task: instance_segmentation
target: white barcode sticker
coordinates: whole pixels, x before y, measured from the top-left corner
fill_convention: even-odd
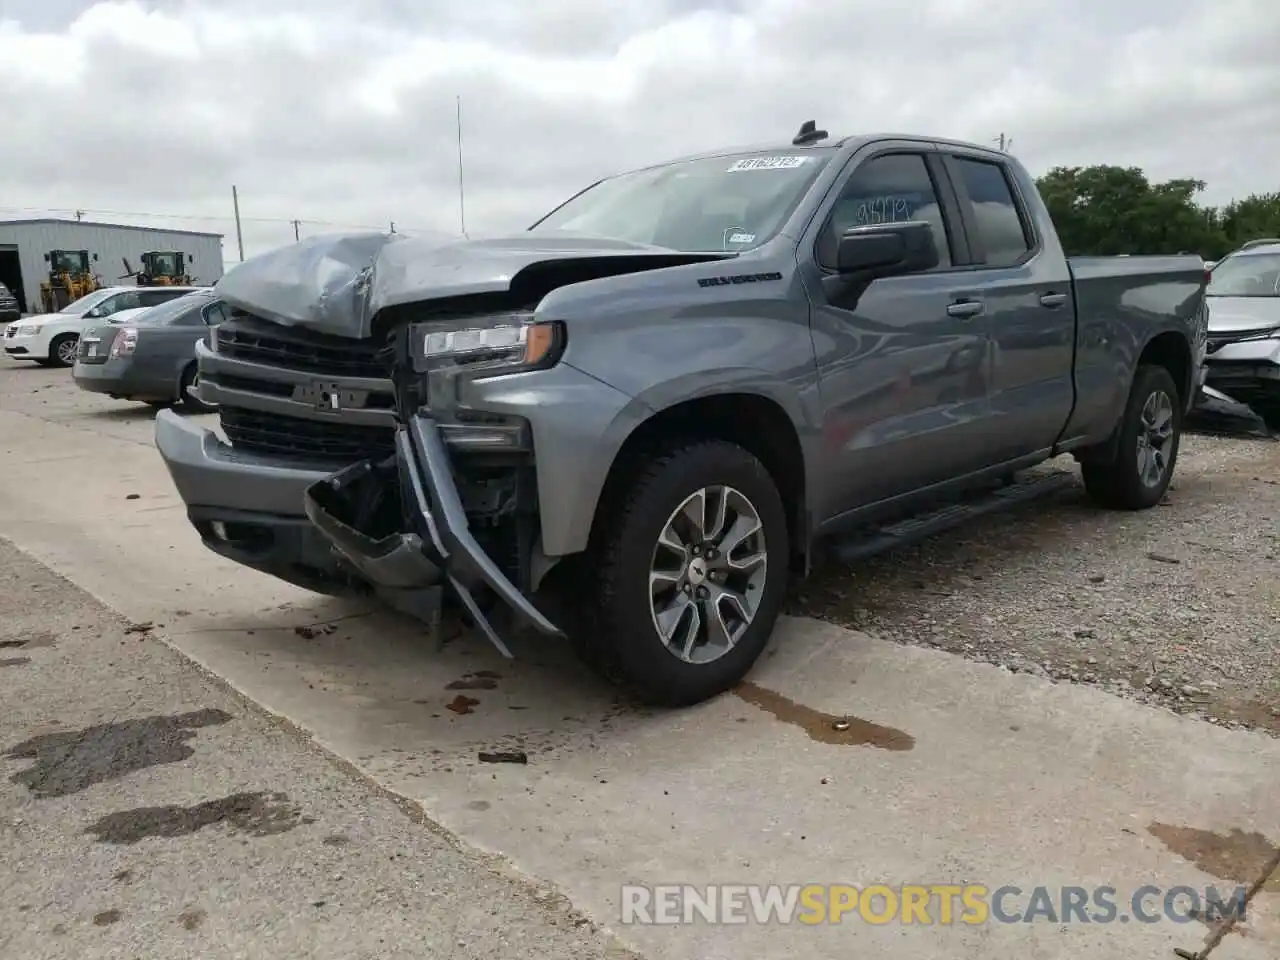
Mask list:
[[[780,155],[778,156],[770,156],[746,158],[736,161],[728,168],[727,172],[733,172],[786,169],[794,169],[802,166],[812,158],[796,155]]]

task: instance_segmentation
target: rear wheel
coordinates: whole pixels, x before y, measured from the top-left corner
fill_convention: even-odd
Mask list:
[[[78,336],[74,334],[63,334],[54,338],[50,345],[50,349],[47,366],[68,367],[74,365],[78,344]]]
[[[1182,424],[1182,405],[1177,388],[1170,373],[1163,367],[1145,365],[1138,368],[1121,424],[1116,458],[1108,463],[1085,463],[1081,469],[1087,493],[1099,505],[1114,509],[1138,510],[1153,507],[1162,499],[1172,478],[1180,444]]]
[[[584,648],[593,664],[647,703],[685,705],[703,701],[736,685],[747,673],[767,643],[783,603],[788,573],[789,541],[785,511],[776,486],[765,467],[746,450],[724,441],[703,441],[690,444],[651,460],[612,507],[593,549],[592,576],[594,601]]]
[[[185,369],[180,386],[180,400],[185,409],[193,413],[208,413],[216,410],[216,406],[204,403],[193,394],[199,384],[199,373],[197,364],[193,363]]]

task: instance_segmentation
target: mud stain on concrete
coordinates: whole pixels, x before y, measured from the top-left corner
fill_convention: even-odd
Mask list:
[[[0,635],[0,649],[30,649],[55,646],[57,635],[50,630],[38,630],[19,636],[11,633]]]
[[[906,732],[854,717],[824,713],[798,703],[783,695],[750,682],[742,682],[732,692],[741,699],[770,714],[778,720],[800,728],[814,741],[837,745],[865,746],[897,752],[912,750],[916,739]]]
[[[233,716],[222,710],[209,708],[173,716],[156,716],[96,725],[79,730],[38,735],[8,749],[6,758],[35,760],[32,766],[11,776],[11,782],[25,785],[40,798],[64,797],[108,780],[116,779],[148,767],[184,761],[195,753],[188,742],[194,738],[197,729],[229,722]]]
[[[109,909],[98,913],[93,918],[93,923],[97,926],[107,926],[118,922],[122,917],[122,912],[118,909]]]
[[[266,837],[290,831],[300,825],[315,823],[314,818],[302,817],[299,807],[289,802],[285,793],[240,793],[190,806],[171,805],[139,808],[106,815],[87,828],[84,833],[94,835],[99,842],[128,846],[149,838],[174,838],[191,834],[215,824],[224,823],[233,831],[256,837]]]
[[[474,713],[473,708],[481,702],[477,699],[460,694],[445,705],[445,708],[456,714],[463,715]]]
[[[31,658],[23,656],[23,657],[0,658],[0,667],[12,667],[25,665],[31,663]]]
[[[205,919],[207,915],[206,911],[198,908],[188,908],[178,915],[178,920],[185,930],[192,931],[196,930],[202,923]]]
[[[1261,890],[1269,893],[1280,892],[1280,877],[1274,874],[1280,849],[1259,832],[1247,832],[1235,827],[1223,833],[1156,822],[1148,826],[1148,832],[1162,842],[1169,850],[1211,876],[1244,885],[1253,884],[1269,873],[1261,882]]]

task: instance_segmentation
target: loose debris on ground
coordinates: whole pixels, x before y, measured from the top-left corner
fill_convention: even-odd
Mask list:
[[[792,590],[789,612],[828,620],[902,643],[933,647],[1021,672],[1062,681],[1089,684],[1228,727],[1253,728],[1280,734],[1280,443],[1187,435],[1183,440],[1175,480],[1164,503],[1148,512],[1102,512],[1088,503],[1079,484],[1031,507],[981,519],[929,541],[847,567],[826,567]],[[1071,464],[1065,458],[1046,467],[1059,470]]]

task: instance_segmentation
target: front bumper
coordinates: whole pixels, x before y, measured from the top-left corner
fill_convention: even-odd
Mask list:
[[[390,591],[421,590],[447,581],[477,624],[505,657],[511,655],[474,598],[475,588],[485,586],[526,622],[545,635],[563,637],[563,632],[549,621],[500,569],[473,537],[453,476],[448,451],[438,423],[426,416],[414,415],[396,430],[395,456],[378,464],[368,459],[313,483],[305,493],[305,514],[333,547],[373,585]],[[378,519],[380,507],[390,504],[390,524]]]
[[[1280,399],[1280,336],[1227,342],[1208,354],[1205,360],[1205,383],[1241,400]]]
[[[209,549],[235,562],[305,588],[333,595],[367,593],[367,585],[335,555],[330,543],[308,520],[303,509],[306,489],[332,474],[332,465],[284,465],[230,448],[212,431],[181,417],[175,411],[163,410],[155,416],[155,444],[188,510],[188,517]]]

